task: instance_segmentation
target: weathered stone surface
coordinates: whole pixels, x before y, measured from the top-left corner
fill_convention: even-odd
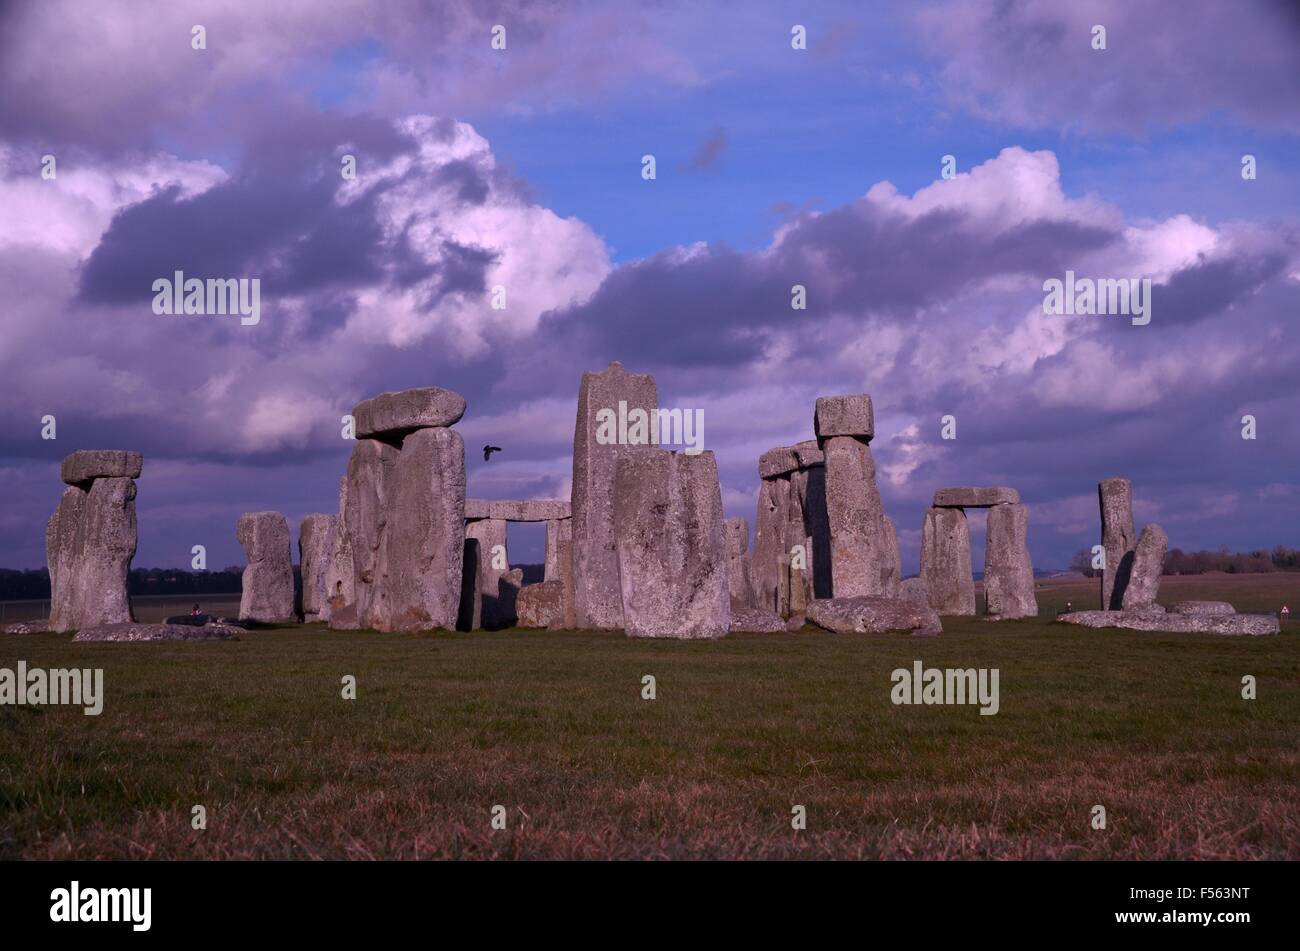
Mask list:
[[[1169,613],[1184,615],[1226,615],[1235,614],[1235,608],[1230,603],[1221,601],[1202,601],[1190,600],[1177,602],[1168,608]]]
[[[569,537],[559,541],[559,561],[562,589],[562,614],[549,626],[549,630],[572,630],[576,628],[575,587],[573,568],[573,542]]]
[[[1254,636],[1280,633],[1280,624],[1276,617],[1269,615],[1239,614],[1182,614],[1125,610],[1121,611],[1082,611],[1062,615],[1057,618],[1061,622],[1095,628],[1119,628],[1144,631],[1179,633],[1208,633],[1229,636]]]
[[[896,598],[900,596],[902,575],[901,558],[898,544],[896,528],[892,520],[886,515],[882,519],[884,545],[883,549],[881,590],[884,597]]]
[[[127,642],[214,640],[226,640],[234,638],[244,632],[242,628],[220,624],[194,625],[170,624],[153,624],[126,622],[81,628],[72,640],[78,642],[104,641]]]
[[[357,439],[349,460],[342,495],[343,519],[354,570],[353,601],[349,603],[355,607],[356,624],[360,627],[368,627],[380,579],[380,557],[388,521],[388,503],[389,485],[399,454],[399,449],[378,440]],[[350,622],[346,617],[338,622],[335,626]]]
[[[992,487],[952,487],[939,489],[934,493],[933,506],[938,507],[956,507],[965,508],[988,507],[1004,504],[1018,504],[1020,500],[1018,491],[1014,488],[1002,486]]]
[[[517,619],[517,626],[521,628],[547,628],[563,617],[563,582],[559,580],[550,580],[525,586],[518,592],[515,604]]]
[[[383,631],[454,629],[459,607],[465,531],[464,509],[465,481],[463,438],[455,430],[444,428],[418,429],[407,436],[393,465],[385,488],[387,509],[375,587],[366,613],[361,614],[362,625]]]
[[[142,453],[117,450],[78,450],[64,458],[61,467],[61,478],[64,483],[83,486],[95,478],[139,478],[142,470],[143,458]]]
[[[493,629],[509,625],[511,618],[501,602],[501,582],[510,569],[509,565],[507,543],[507,521],[495,519],[485,519],[469,522],[465,527],[466,537],[477,541],[478,588],[480,599],[479,617],[482,628]]]
[[[51,630],[64,631],[99,625],[133,621],[127,589],[127,578],[137,542],[134,480],[124,477],[101,477],[89,482],[89,489],[69,485],[47,527],[47,558],[51,581]]]
[[[4,626],[3,631],[8,634],[32,634],[45,633],[51,631],[49,619],[40,619],[38,620],[12,623]]]
[[[544,580],[561,580],[560,547],[561,541],[571,541],[572,535],[572,523],[570,518],[552,520],[546,521]]]
[[[743,518],[728,518],[726,522],[729,597],[733,613],[739,609],[752,607],[754,603],[754,594],[749,562],[749,522]]]
[[[295,621],[294,608],[294,584],[290,548],[290,533],[287,519],[279,512],[242,513],[237,524],[236,536],[245,552],[248,562],[243,572],[239,619],[265,623],[279,623]]]
[[[835,599],[882,595],[887,562],[883,505],[876,485],[874,459],[867,443],[852,436],[834,436],[823,440],[826,507],[830,533],[832,588]]]
[[[305,622],[328,620],[330,613],[330,594],[327,582],[327,575],[337,538],[337,516],[326,514],[313,514],[304,517],[300,524],[299,537],[299,561],[302,584],[302,611]]]
[[[1038,612],[1031,557],[1027,545],[1028,508],[1020,504],[998,504],[988,511],[984,579],[987,615],[1009,619],[1036,616]]]
[[[496,500],[466,499],[466,518],[470,520],[488,518],[519,522],[545,522],[571,518],[571,506],[569,500]]]
[[[387,392],[360,402],[353,410],[356,438],[380,437],[394,440],[418,429],[451,426],[462,417],[466,409],[466,401],[459,393],[439,387],[425,387],[395,392]]]
[[[650,374],[630,374],[616,361],[603,371],[584,373],[580,387],[575,426],[572,489],[572,533],[576,623],[579,628],[606,630],[624,627],[617,545],[614,530],[614,489],[618,457],[634,447],[597,441],[599,412],[604,409],[617,413],[622,400],[630,413],[636,408],[652,414],[657,406],[657,392],[654,379]]]
[[[869,442],[874,436],[874,418],[871,398],[867,393],[816,398],[814,429],[819,441],[834,437],[858,437]]]
[[[335,614],[351,607],[350,621],[344,621],[357,627],[355,604],[356,575],[349,536],[345,526],[345,512],[347,508],[347,489],[348,481],[345,475],[340,481],[340,500],[339,513],[335,519],[333,541],[324,573],[326,600],[318,612],[319,619],[332,621]]]
[[[930,507],[926,513],[923,525],[921,560],[921,575],[925,580],[929,590],[931,607],[940,614],[968,616],[977,613],[971,562],[970,532],[966,516],[962,509]]]
[[[1111,478],[1100,481],[1098,489],[1102,527],[1102,543],[1105,554],[1102,582],[1102,609],[1120,610],[1129,580],[1137,540],[1132,511],[1132,489],[1129,479]]]
[[[942,627],[937,613],[927,607],[909,600],[871,596],[817,599],[808,606],[807,619],[818,626],[837,633],[870,633],[903,632],[926,635],[942,633]]]
[[[788,477],[760,480],[756,511],[754,541],[750,570],[754,594],[753,604],[757,607],[779,613],[782,603],[780,592],[788,582],[786,571],[782,566],[782,558],[788,558],[787,534],[789,526],[791,483]]]
[[[1168,548],[1168,536],[1158,524],[1150,523],[1143,528],[1136,547],[1129,579],[1122,598],[1123,610],[1137,610],[1156,603],[1164,561]]]
[[[785,475],[800,468],[798,457],[795,451],[788,447],[777,447],[760,455],[758,467],[760,478],[767,479]]]
[[[661,449],[646,448],[627,451],[617,461],[615,496],[615,529],[625,631],[632,637],[713,638],[725,636],[731,626],[725,528],[716,462],[711,450],[693,456]]]
[[[787,629],[787,621],[773,612],[750,607],[733,608],[731,615],[730,632],[760,633],[784,633]]]
[[[796,453],[800,468],[809,468],[824,465],[824,455],[816,439],[799,442],[790,448]]]
[[[924,578],[918,577],[903,579],[900,584],[899,597],[917,604],[930,608],[930,594],[928,585]]]
[[[801,613],[814,595],[812,589],[813,576],[812,567],[814,559],[812,541],[808,534],[808,521],[804,507],[808,498],[810,471],[801,469],[788,474],[790,486],[787,503],[787,522],[784,532],[787,562],[783,569],[782,582],[787,595],[786,610],[779,612],[788,618],[791,612]]]

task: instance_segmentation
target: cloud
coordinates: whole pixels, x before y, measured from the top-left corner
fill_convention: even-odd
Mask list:
[[[1061,127],[1087,132],[1141,132],[1186,123],[1223,111],[1239,122],[1295,132],[1299,128],[1295,106],[1300,99],[1300,15],[1288,0],[1265,0],[1244,5],[1198,0],[1135,3],[1113,0],[1061,3],[1048,0],[947,0],[917,7],[912,20],[923,47],[939,61],[939,86],[950,103],[980,116],[1024,127]],[[1092,49],[1093,27],[1105,26],[1106,50]]]

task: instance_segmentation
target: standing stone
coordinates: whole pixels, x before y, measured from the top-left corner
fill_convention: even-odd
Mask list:
[[[498,519],[483,519],[467,523],[465,530],[466,536],[477,541],[478,586],[480,599],[480,623],[483,628],[492,629],[507,625],[509,621],[501,600],[501,582],[509,570],[507,543],[508,522]]]
[[[305,622],[328,620],[330,615],[330,594],[327,579],[331,558],[336,546],[337,532],[337,516],[325,514],[311,514],[302,519],[299,532],[299,560],[302,583],[302,614]]]
[[[882,593],[885,597],[896,598],[900,596],[900,587],[902,579],[901,557],[899,551],[896,528],[892,520],[885,515],[882,519],[883,528],[884,554],[882,566]]]
[[[606,440],[607,431],[602,430],[598,441],[598,415],[603,409],[618,415],[623,402],[629,419],[635,409],[652,415],[657,407],[657,389],[650,374],[630,374],[616,361],[603,371],[584,373],[580,387],[573,448],[572,509],[573,562],[576,624],[583,629],[613,630],[624,626],[617,545],[614,530],[614,487],[619,457],[631,447]]]
[[[909,601],[930,608],[930,597],[928,585],[923,577],[913,577],[902,580],[899,587],[899,598]]]
[[[546,520],[544,580],[561,580],[559,548],[561,541],[572,540],[572,523],[571,518]]]
[[[987,614],[1004,618],[1035,617],[1038,613],[1032,565],[1027,545],[1027,529],[1028,509],[1022,504],[1000,504],[988,509],[984,579]]]
[[[51,581],[50,630],[64,631],[133,621],[127,587],[128,573],[137,546],[136,487],[132,477],[107,475],[69,486],[47,526],[47,558]]]
[[[340,500],[339,513],[335,520],[333,542],[324,574],[326,602],[320,614],[321,618],[330,621],[331,627],[354,628],[359,626],[356,615],[355,596],[356,579],[349,536],[344,521],[347,504],[347,476],[340,479]]]
[[[731,518],[726,520],[729,599],[733,611],[754,606],[754,594],[749,561],[749,530],[748,521],[743,518]]]
[[[385,484],[387,509],[383,545],[380,551],[378,591],[372,593],[370,614],[362,618],[366,626],[383,631],[426,630],[432,628],[453,629],[458,614],[463,556],[465,480],[463,439],[457,431],[444,428],[419,429],[406,437]]]
[[[730,626],[730,613],[726,537],[716,462],[711,450],[692,455],[651,448],[628,451],[617,459],[615,494],[615,527],[625,630],[632,637],[715,638],[726,636]]]
[[[921,576],[925,581],[929,591],[931,607],[940,615],[975,615],[976,607],[971,560],[971,548],[969,528],[964,510],[957,508],[930,507],[924,518],[921,557]]]
[[[1135,550],[1130,576],[1123,596],[1122,609],[1126,611],[1142,610],[1155,608],[1164,562],[1168,548],[1168,537],[1159,524],[1151,523],[1143,528]]]
[[[378,601],[377,592],[380,581],[380,565],[388,519],[388,495],[392,472],[400,451],[390,444],[372,439],[358,439],[349,460],[346,477],[346,489],[343,493],[344,523],[350,545],[354,571],[354,598],[356,622],[359,627],[370,627]]]
[[[1102,527],[1102,543],[1105,553],[1105,564],[1102,577],[1102,610],[1121,610],[1131,571],[1137,539],[1133,521],[1131,481],[1121,478],[1109,478],[1099,483],[1099,497]]]
[[[242,513],[238,522],[236,535],[249,560],[242,577],[242,590],[239,619],[267,623],[294,622],[294,583],[291,559],[289,526],[285,516],[277,512]]]
[[[882,502],[876,485],[874,461],[868,443],[852,435],[837,435],[821,441],[825,457],[826,503],[830,531],[832,588],[835,598],[883,595],[886,559]],[[823,402],[819,398],[819,413]]]
[[[572,569],[573,561],[573,543],[571,539],[564,539],[559,542],[559,561],[562,587],[561,606],[559,614],[547,628],[551,630],[572,630],[576,628],[575,596],[574,573]]]
[[[781,614],[779,607],[781,600],[779,593],[788,582],[780,560],[788,557],[787,537],[791,484],[787,477],[761,479],[757,503],[753,552],[750,568],[756,607]]]

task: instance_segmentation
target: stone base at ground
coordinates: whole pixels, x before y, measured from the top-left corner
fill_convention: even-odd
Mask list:
[[[126,642],[171,641],[183,640],[220,640],[231,639],[244,632],[242,628],[219,624],[194,625],[186,624],[164,624],[123,623],[96,626],[81,630],[72,639],[77,642],[103,641]]]
[[[1235,614],[1181,614],[1147,611],[1082,611],[1058,616],[1057,621],[1095,628],[1119,628],[1143,631],[1181,633],[1207,633],[1231,636],[1254,636],[1280,633],[1280,624],[1276,617],[1269,615]]]
[[[48,619],[41,619],[32,621],[12,623],[3,627],[2,629],[4,633],[13,634],[31,634],[44,633],[50,631],[50,623]]]
[[[787,631],[787,622],[778,615],[770,611],[754,608],[733,608],[731,614],[730,632],[759,633],[781,633]],[[801,617],[799,626],[803,626]]]
[[[936,612],[911,600],[868,596],[844,598],[815,599],[808,606],[807,619],[818,626],[837,633],[872,633],[903,632],[928,635],[942,633],[942,627]]]

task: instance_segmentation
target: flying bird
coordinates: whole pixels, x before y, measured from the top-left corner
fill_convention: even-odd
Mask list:
[[[483,456],[485,461],[489,460],[492,453],[502,451],[501,447],[486,445],[483,448]]]

